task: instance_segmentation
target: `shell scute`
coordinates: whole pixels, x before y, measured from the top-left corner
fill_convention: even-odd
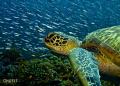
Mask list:
[[[89,47],[96,47],[98,50],[99,51],[101,52],[103,56],[107,58],[116,65],[120,67],[120,26],[112,26],[114,27],[110,27],[97,30],[87,35],[83,41],[82,46],[83,48],[87,49]],[[95,51],[91,50],[89,50],[93,52]]]

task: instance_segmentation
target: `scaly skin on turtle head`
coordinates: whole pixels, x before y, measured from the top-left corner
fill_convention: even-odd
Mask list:
[[[61,32],[52,32],[54,33],[49,33],[44,39],[43,41],[47,47],[53,51],[54,52],[59,53],[57,54],[67,55],[68,51],[74,48],[80,47],[80,46],[82,42],[80,41],[76,38],[65,34]]]

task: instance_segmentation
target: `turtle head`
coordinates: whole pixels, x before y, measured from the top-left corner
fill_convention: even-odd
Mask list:
[[[61,32],[53,32],[55,33],[50,33],[45,37],[43,41],[47,47],[53,51],[54,52],[59,53],[57,54],[67,55],[68,51],[74,48],[79,47],[80,47],[81,41],[80,41],[76,38],[65,34]]]

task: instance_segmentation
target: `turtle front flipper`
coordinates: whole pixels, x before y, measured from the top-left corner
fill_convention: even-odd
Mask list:
[[[80,48],[75,48],[71,50],[68,52],[68,54],[69,58],[75,72],[77,74],[83,85],[84,86],[101,86],[100,77],[98,68],[98,64],[97,60],[91,53],[84,49]]]

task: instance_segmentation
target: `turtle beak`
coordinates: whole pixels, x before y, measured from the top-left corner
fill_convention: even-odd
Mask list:
[[[56,36],[56,33],[50,33],[44,38],[43,42],[49,49],[54,50],[53,41],[53,40]]]

